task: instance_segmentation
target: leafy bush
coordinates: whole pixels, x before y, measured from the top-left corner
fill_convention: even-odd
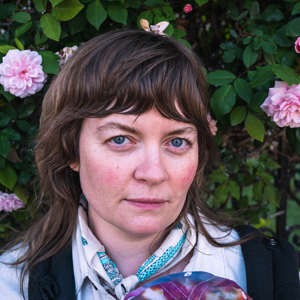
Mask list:
[[[300,205],[300,91],[295,97],[294,105],[298,119],[297,128],[280,127],[269,118],[261,107],[275,81],[286,81],[288,86],[300,84],[299,72],[300,68],[299,54],[294,50],[294,43],[300,35],[300,4],[296,0],[276,1],[198,0],[187,3],[183,1],[143,0],[49,0],[17,1],[15,4],[9,1],[0,2],[0,54],[2,59],[12,49],[37,51],[41,55],[43,71],[49,75],[42,90],[23,98],[17,97],[10,93],[1,84],[0,106],[0,190],[8,194],[14,193],[26,204],[26,208],[11,212],[0,211],[0,237],[3,241],[12,234],[12,229],[24,230],[36,215],[34,208],[35,190],[34,186],[35,168],[32,150],[37,129],[41,102],[53,76],[59,72],[59,51],[65,47],[77,46],[97,35],[112,30],[123,28],[141,29],[140,20],[145,18],[151,25],[164,21],[171,22],[164,32],[170,37],[178,40],[195,51],[206,63],[207,80],[211,93],[211,117],[217,121],[217,131],[215,138],[219,152],[209,173],[209,185],[213,195],[209,200],[215,208],[229,211],[242,209],[244,217],[254,224],[268,224],[274,229],[275,224],[265,221],[268,215],[275,213],[275,206],[284,211],[287,198],[292,198]],[[288,92],[282,96],[286,100]]]

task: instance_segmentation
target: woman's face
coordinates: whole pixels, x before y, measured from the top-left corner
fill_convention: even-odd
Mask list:
[[[75,170],[79,171],[82,190],[89,202],[89,221],[91,228],[103,229],[112,233],[124,234],[132,238],[140,238],[147,237],[157,234],[174,222],[183,208],[188,190],[194,178],[198,163],[197,129],[192,125],[165,118],[154,109],[139,116],[133,115],[113,114],[104,118],[88,118],[83,121],[79,146],[80,160],[79,164],[70,166]]]

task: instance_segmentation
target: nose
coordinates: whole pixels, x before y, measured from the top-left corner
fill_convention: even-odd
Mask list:
[[[165,168],[161,153],[158,149],[148,149],[147,151],[143,151],[142,155],[137,158],[138,159],[137,166],[134,173],[134,176],[136,180],[145,182],[149,185],[156,185],[168,179],[168,175]]]

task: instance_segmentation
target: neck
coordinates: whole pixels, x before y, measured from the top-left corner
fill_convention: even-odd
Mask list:
[[[131,275],[135,275],[140,267],[157,249],[163,241],[164,237],[164,233],[160,233],[150,236],[138,238],[129,236],[119,231],[117,228],[106,230],[105,226],[93,226],[93,224],[90,224],[90,228],[99,241],[105,246],[105,252],[112,260],[115,263],[123,277],[127,277]]]

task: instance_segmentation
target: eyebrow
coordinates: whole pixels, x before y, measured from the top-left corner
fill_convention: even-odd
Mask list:
[[[128,132],[133,134],[142,135],[142,134],[140,131],[133,127],[117,122],[110,121],[103,125],[98,127],[96,131],[97,133],[101,133],[103,131],[107,129],[116,129]],[[193,127],[189,126],[189,127],[180,128],[167,133],[166,136],[178,135],[186,133],[193,133],[197,134],[197,129]]]

